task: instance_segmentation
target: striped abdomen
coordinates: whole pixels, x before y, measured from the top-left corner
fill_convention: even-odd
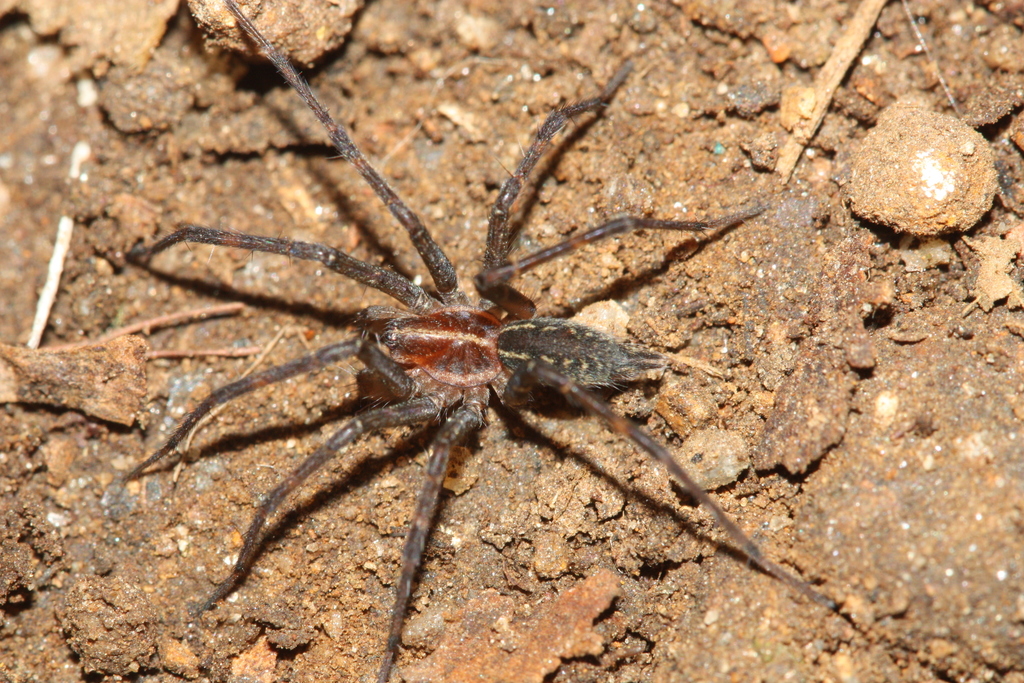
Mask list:
[[[564,375],[585,386],[613,386],[639,378],[645,371],[663,367],[666,363],[664,356],[635,344],[620,341],[609,335],[583,324],[564,319],[548,318],[536,318],[527,320],[510,321],[501,330],[498,340],[498,352],[501,363],[511,372],[533,359],[548,364]]]

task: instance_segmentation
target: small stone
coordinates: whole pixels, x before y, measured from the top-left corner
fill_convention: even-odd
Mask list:
[[[898,231],[924,236],[967,230],[974,226],[990,208],[998,184],[993,152],[984,137],[954,117],[929,111],[917,103],[900,101],[883,112],[875,128],[870,131],[854,154],[849,178],[843,187],[844,197],[855,214],[866,220],[888,226]]]
[[[781,96],[780,113],[780,123],[786,129],[791,131],[800,123],[811,118],[816,102],[816,94],[814,88],[802,86],[791,86],[784,89]]]
[[[193,679],[199,677],[199,661],[197,656],[184,644],[170,637],[163,637],[158,644],[161,664],[165,668],[176,675],[189,679]]]
[[[767,51],[772,62],[776,64],[780,64],[786,61],[790,56],[792,52],[793,46],[787,35],[780,29],[769,27],[761,39],[763,44]]]
[[[618,301],[608,300],[586,306],[573,317],[574,321],[587,325],[619,339],[624,338],[627,334],[627,330],[630,316]]]
[[[77,445],[74,438],[68,435],[55,435],[43,445],[40,450],[43,460],[47,467],[47,481],[51,486],[60,487],[66,480],[72,464],[81,449]]]
[[[741,148],[749,155],[751,162],[755,169],[762,171],[774,171],[778,161],[779,152],[778,147],[778,141],[774,134],[766,132],[754,138],[741,141]]]
[[[345,619],[342,613],[333,609],[325,615],[321,622],[321,626],[326,634],[331,638],[337,641],[342,639],[346,633],[346,626]]]
[[[568,564],[569,548],[560,534],[549,532],[541,532],[534,540],[534,546],[535,550],[533,560],[534,570],[540,578],[556,578],[568,571]]]
[[[493,19],[486,17],[481,17],[465,14],[458,19],[455,28],[459,41],[463,46],[472,51],[479,52],[487,52],[495,48],[501,40],[502,30],[500,24]]]
[[[943,659],[951,656],[957,651],[957,646],[953,643],[947,640],[939,638],[936,638],[929,641],[928,645],[930,653],[934,659]]]
[[[405,626],[402,632],[402,643],[408,647],[434,649],[440,639],[444,635],[446,624],[445,620],[446,612],[442,606],[432,604],[421,612],[417,613],[412,613],[407,617]]]
[[[749,448],[742,435],[735,431],[708,428],[695,430],[684,443],[679,459],[680,463],[686,468],[698,485],[707,490],[717,489],[734,482],[740,474],[750,466]]]
[[[276,679],[275,672],[277,660],[277,653],[270,647],[267,636],[261,636],[251,648],[231,661],[231,680],[238,683],[274,683]]]
[[[941,238],[931,238],[920,240],[908,234],[901,239],[898,250],[900,258],[905,264],[907,272],[923,272],[935,267],[952,263],[954,259],[954,253],[952,248],[946,240]]]
[[[900,403],[899,397],[895,392],[889,391],[883,391],[876,397],[875,406],[874,417],[879,426],[883,428],[890,426],[893,422],[899,409]]]

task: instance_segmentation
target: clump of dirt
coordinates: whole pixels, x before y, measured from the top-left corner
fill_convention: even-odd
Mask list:
[[[85,673],[128,675],[137,673],[142,666],[148,666],[156,652],[156,640],[154,630],[156,614],[152,604],[141,590],[117,577],[85,576],[68,590],[63,607],[57,614],[67,638],[68,647],[78,656]]]
[[[929,111],[925,105],[912,102],[898,102],[885,110],[874,127],[859,145],[852,160],[850,178],[842,189],[854,213],[868,221],[889,226],[898,231],[923,236],[970,229],[989,211],[997,188],[995,156],[984,137],[954,116]]]
[[[468,287],[483,252],[489,206],[547,111],[597,92],[628,59],[634,71],[600,115],[580,118],[541,163],[515,210],[521,254],[556,243],[623,212],[685,220],[720,217],[764,199],[767,211],[698,245],[686,235],[641,233],[589,246],[515,281],[545,315],[569,315],[612,299],[618,329],[673,361],[664,373],[607,394],[617,411],[639,422],[686,465],[714,472],[715,497],[773,560],[805,577],[842,606],[833,614],[755,570],[656,464],[600,424],[544,394],[521,417],[493,401],[485,429],[466,445],[446,489],[414,598],[395,674],[446,658],[448,621],[494,601],[503,607],[490,631],[506,634],[598,575],[617,580],[576,623],[587,642],[537,669],[551,681],[701,680],[1024,680],[1024,549],[1022,545],[1024,317],[1019,308],[1024,70],[1013,55],[1024,28],[1008,3],[916,3],[936,66],[927,62],[900,4],[887,6],[786,186],[772,172],[785,139],[783,94],[811,86],[848,21],[849,4],[712,1],[527,3],[374,1],[309,5],[319,19],[299,28],[284,4],[261,2],[257,24],[292,34],[275,38],[304,64],[313,87],[447,252]],[[243,312],[153,331],[142,424],[120,425],[65,407],[13,402],[0,409],[0,680],[68,683],[130,675],[135,680],[368,680],[381,660],[402,547],[433,427],[388,430],[353,444],[289,501],[239,590],[197,621],[188,614],[229,572],[257,500],[364,405],[350,367],[332,368],[238,399],[209,421],[183,456],[104,498],[112,482],[161,445],[178,420],[214,389],[242,376],[255,359],[225,354],[259,345],[267,368],[353,334],[350,317],[367,305],[394,303],[313,263],[205,246],[169,249],[146,270],[127,262],[126,252],[186,223],[325,243],[431,283],[406,234],[351,168],[337,160],[304,104],[246,47],[242,56],[230,25],[215,27],[216,50],[181,2],[63,3],[59,17],[31,0],[0,4],[0,112],[0,343],[25,343],[61,215],[77,224],[43,347],[89,341],[127,325],[197,308],[241,300]],[[848,177],[852,152],[889,105],[911,96],[946,116],[952,114],[933,69],[943,72],[969,124],[993,151],[999,189],[994,206],[965,232],[916,241],[850,214],[837,180]],[[747,452],[731,463],[708,462],[730,444]],[[488,643],[476,659],[508,653]]]

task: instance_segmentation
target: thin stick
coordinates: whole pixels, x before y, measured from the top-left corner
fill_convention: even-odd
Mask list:
[[[244,357],[253,355],[261,352],[261,346],[249,346],[239,348],[231,347],[212,349],[178,350],[172,350],[168,349],[160,350],[155,350],[148,352],[146,357],[150,360],[160,358],[186,358],[209,357]]]
[[[780,153],[777,169],[783,185],[788,181],[805,147],[814,136],[831,102],[833,95],[859,52],[868,38],[880,12],[888,0],[863,0],[858,7],[845,32],[836,44],[831,56],[819,72],[815,80],[815,106],[810,119],[803,121],[795,127]]]
[[[212,317],[235,314],[244,309],[244,304],[237,302],[219,305],[180,312],[157,317],[122,327],[102,335],[98,340],[50,347],[50,350],[65,350],[77,348],[96,343],[102,343],[118,337],[136,333],[150,334],[153,329],[171,326],[189,320],[204,320]],[[242,355],[252,355],[247,353]]]
[[[260,366],[286,333],[293,328],[289,325],[284,325],[253,361],[241,374],[238,379],[243,379],[248,376]],[[198,432],[201,427],[225,409],[227,404],[222,404],[215,407],[198,422],[186,438],[178,451],[185,453],[190,450],[193,438]],[[173,480],[176,484],[180,470],[176,467]],[[258,351],[260,347],[253,347]]]
[[[699,370],[710,376],[720,379],[725,379],[725,373],[721,370],[710,363],[701,360],[696,358],[679,353],[666,354],[674,369],[678,370],[683,367],[687,367]]]
[[[249,375],[261,364],[280,341],[286,333],[292,330],[291,325],[284,325],[264,348],[260,354],[240,376],[239,379],[243,378]]]
[[[73,220],[67,216],[62,216],[59,220],[52,254],[49,264],[46,280],[39,299],[27,346],[32,349],[38,348],[48,321],[49,315],[57,293],[66,257],[70,246],[74,225]]]

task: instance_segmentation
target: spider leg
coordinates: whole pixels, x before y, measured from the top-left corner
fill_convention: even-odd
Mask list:
[[[265,38],[242,12],[234,0],[223,1],[245,32],[259,47],[263,53],[274,65],[288,83],[301,97],[327,132],[332,143],[341,157],[351,163],[407,233],[427,268],[444,304],[468,303],[463,292],[458,289],[458,278],[455,268],[418,217],[401,199],[355,145],[345,128],[333,119],[326,108],[316,97],[308,84],[286,57]]]
[[[180,242],[195,242],[220,246],[235,247],[320,262],[331,269],[360,283],[389,295],[415,311],[423,312],[432,308],[437,304],[419,287],[401,275],[376,265],[364,262],[329,246],[297,241],[285,238],[266,237],[225,231],[196,225],[186,225],[147,248],[136,247],[129,255],[135,261],[145,264],[156,254]]]
[[[400,642],[402,626],[412,591],[413,581],[421,564],[422,556],[439,498],[439,494],[446,472],[451,449],[484,424],[481,404],[467,402],[454,411],[441,427],[432,444],[424,482],[417,499],[409,531],[403,548],[401,573],[396,589],[396,595],[391,614],[391,622],[385,654],[378,675],[378,683],[387,683]]]
[[[615,74],[601,93],[594,97],[575,103],[566,104],[551,112],[535,135],[534,139],[515,171],[503,184],[489,215],[487,242],[484,259],[484,268],[489,269],[505,264],[519,230],[509,227],[509,214],[524,184],[556,134],[574,117],[607,104],[632,69],[632,64],[628,61]]]
[[[269,519],[288,495],[303,483],[337,453],[363,434],[379,429],[429,421],[438,415],[439,405],[430,397],[421,397],[397,404],[369,411],[353,418],[340,429],[265,496],[258,508],[255,516],[244,535],[244,542],[231,574],[221,582],[210,597],[193,613],[194,618],[203,613],[228,594],[248,571],[259,548],[262,531]]]
[[[804,581],[766,558],[758,546],[729,516],[688,474],[674,459],[670,453],[637,424],[615,412],[595,395],[549,364],[534,359],[519,366],[506,385],[503,398],[512,406],[526,399],[530,386],[541,385],[553,388],[594,415],[598,416],[615,432],[627,438],[664,465],[687,493],[712,514],[717,524],[727,532],[750,560],[768,574],[830,610],[837,611],[839,606],[831,599],[817,592]]]
[[[482,296],[481,306],[486,306],[486,302],[492,303],[509,314],[508,319],[525,320],[532,319],[536,312],[536,306],[531,299],[506,283],[502,282],[485,288],[477,282],[477,291]]]
[[[484,267],[486,271],[505,265],[519,230],[509,224],[509,214],[525,183],[554,137],[573,117],[605,105],[628,75],[633,65],[628,61],[619,70],[599,95],[577,103],[566,104],[551,112],[535,135],[534,139],[515,171],[503,184],[489,215],[487,243],[484,258]],[[482,297],[496,304],[516,319],[528,319],[533,318],[536,308],[530,299],[503,281],[492,283],[483,288],[478,277],[477,288]]]
[[[152,455],[134,468],[120,480],[122,484],[140,475],[144,470],[170,453],[192,432],[204,416],[216,407],[255,390],[301,374],[315,371],[353,356],[357,357],[382,380],[390,391],[399,398],[410,396],[414,390],[414,382],[401,367],[387,356],[373,343],[361,338],[356,338],[323,347],[311,354],[236,381],[215,390],[195,409],[184,418],[164,445]]]
[[[677,221],[652,219],[626,216],[615,218],[590,230],[574,235],[562,242],[528,255],[517,261],[491,267],[479,273],[474,280],[478,291],[490,293],[493,289],[505,283],[512,278],[537,266],[565,255],[583,245],[642,229],[650,229],[697,232],[723,227],[737,223],[762,213],[767,208],[767,204],[759,203],[750,208],[723,218],[710,221]]]

